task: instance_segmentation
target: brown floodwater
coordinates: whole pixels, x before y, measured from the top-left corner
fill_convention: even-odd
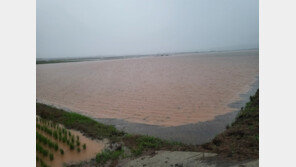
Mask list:
[[[95,157],[97,153],[101,152],[104,149],[108,142],[105,138],[105,140],[93,140],[85,136],[80,132],[75,130],[71,130],[67,129],[67,131],[70,131],[72,135],[75,135],[75,140],[77,135],[78,137],[79,135],[80,147],[81,151],[79,153],[76,149],[76,144],[75,146],[75,150],[70,150],[70,146],[65,143],[61,142],[57,140],[53,137],[42,131],[36,128],[37,132],[38,132],[52,141],[57,142],[60,150],[61,147],[64,151],[64,155],[61,155],[60,151],[55,151],[54,149],[50,149],[46,146],[41,143],[40,144],[54,155],[54,160],[50,161],[49,157],[44,157],[40,152],[36,151],[37,156],[43,160],[47,165],[54,167],[63,167],[63,163],[70,164],[74,164],[78,163],[82,161],[87,161]],[[86,144],[86,148],[85,151],[82,147],[83,144]],[[39,162],[37,162],[37,166],[41,166]]]
[[[234,110],[227,105],[240,99],[240,94],[248,91],[258,75],[259,71],[259,60],[258,51],[237,51],[235,52],[222,52],[181,54],[169,56],[157,57],[148,57],[140,58],[82,62],[49,64],[37,65],[37,100],[41,102],[54,105],[96,118],[111,118],[122,119],[131,122],[165,126],[175,126],[211,120],[215,118],[215,116],[225,114]]]

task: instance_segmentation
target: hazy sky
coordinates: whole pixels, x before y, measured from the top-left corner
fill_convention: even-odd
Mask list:
[[[234,50],[241,49],[258,48],[259,39],[259,31],[258,0],[37,0],[37,58],[78,57],[142,54],[173,52],[201,51],[212,50]]]

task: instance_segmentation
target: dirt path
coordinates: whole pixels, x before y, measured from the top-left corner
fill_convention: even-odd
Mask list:
[[[119,162],[117,166],[120,167],[143,167],[141,166],[150,167],[225,167],[230,167],[228,166],[235,167],[255,167],[259,166],[259,160],[250,161],[244,162],[235,162],[231,161],[223,160],[217,157],[217,154],[211,153],[194,152],[170,151],[159,151],[153,156],[142,156],[138,158],[133,160],[127,159],[125,159]]]

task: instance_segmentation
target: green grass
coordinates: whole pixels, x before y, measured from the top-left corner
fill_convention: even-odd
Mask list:
[[[259,90],[257,90],[256,94],[250,97],[250,102],[246,103],[245,107],[241,109],[236,119],[232,124],[227,126],[225,131],[217,136],[210,142],[202,145],[203,148],[210,151],[218,153],[219,155],[233,159],[243,160],[244,159],[255,159],[259,158]]]
[[[132,149],[132,153],[136,156],[141,155],[144,150],[152,149],[156,149],[156,150],[163,146],[164,142],[160,139],[154,137],[148,136],[140,136],[134,140],[136,140],[136,147]]]
[[[57,143],[54,143],[54,148],[56,152],[59,148]]]
[[[170,150],[180,150],[182,147],[184,150],[186,145],[185,145],[178,142],[171,142],[154,137],[145,135],[132,135],[128,134],[123,137],[123,139],[122,139],[126,146],[128,146],[131,150],[134,156],[138,156],[142,154],[143,152],[148,151],[161,150],[159,149]]]
[[[152,148],[157,149],[159,148],[164,144],[162,140],[161,139],[149,136],[140,136],[140,137],[136,139],[137,144],[141,147],[146,148]]]
[[[67,112],[53,107],[38,103],[36,103],[36,112],[40,117],[59,123],[63,124],[66,128],[74,129],[78,130],[82,132],[87,136],[93,138],[100,139],[107,138],[111,140],[116,140],[116,138],[124,135],[124,132],[120,131],[117,130],[114,126],[106,125],[99,123],[96,121],[88,117],[75,113],[71,112]],[[69,134],[70,136],[70,131]]]
[[[67,139],[67,136],[65,136],[67,135],[63,136],[62,141],[64,143],[66,143]]]
[[[109,160],[114,160],[118,159],[122,154],[123,156],[124,151],[122,149],[120,150],[113,151],[105,150],[102,152],[97,154],[96,157],[96,162],[100,164],[104,164]]]
[[[74,150],[75,147],[73,143],[70,143],[70,149],[73,150]]]
[[[60,152],[63,156],[64,154],[64,150],[62,149],[60,149]]]
[[[48,155],[49,150],[48,152],[48,150],[43,148],[40,144],[36,142],[36,150],[41,153],[44,157],[47,157]]]
[[[42,159],[38,159],[40,160],[40,166],[43,167],[48,167],[48,166]]]
[[[51,148],[52,148],[56,150],[57,152],[58,148],[59,148],[57,143],[53,142],[49,139],[38,132],[36,130],[36,140],[44,144],[44,145],[48,145],[50,149]]]
[[[36,124],[36,128],[45,132],[51,136],[53,135],[53,131],[45,125]]]
[[[54,156],[51,152],[49,155],[51,162],[54,158]]]

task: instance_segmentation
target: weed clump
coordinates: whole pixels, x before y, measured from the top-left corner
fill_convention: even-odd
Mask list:
[[[101,164],[105,164],[108,160],[115,160],[119,158],[124,152],[123,149],[119,149],[121,150],[112,151],[108,150],[104,150],[103,152],[97,154],[96,157],[96,162]]]
[[[209,150],[227,158],[242,160],[249,159],[257,159],[259,156],[259,90],[257,90],[256,94],[250,97],[250,101],[244,106],[238,114],[235,121],[230,125],[226,125],[226,130],[222,133],[218,135],[210,142],[202,145],[202,149]]]
[[[42,154],[43,156],[47,157],[48,155],[48,150],[44,149],[39,143],[36,143],[36,150]]]
[[[51,162],[54,158],[54,156],[51,152],[49,155]]]
[[[63,155],[64,154],[64,150],[62,149],[60,149],[60,153]]]
[[[70,143],[70,149],[73,150],[74,148],[74,144],[72,143]]]
[[[41,158],[40,160],[40,166],[43,167],[48,167],[48,166]]]
[[[45,145],[47,145],[51,148],[53,148],[57,151],[59,147],[58,148],[58,144],[53,142],[46,137],[41,134],[37,132],[36,133],[36,137],[37,141],[38,141],[44,144]]]
[[[58,149],[59,148],[57,143],[54,143],[54,148],[56,152]]]

